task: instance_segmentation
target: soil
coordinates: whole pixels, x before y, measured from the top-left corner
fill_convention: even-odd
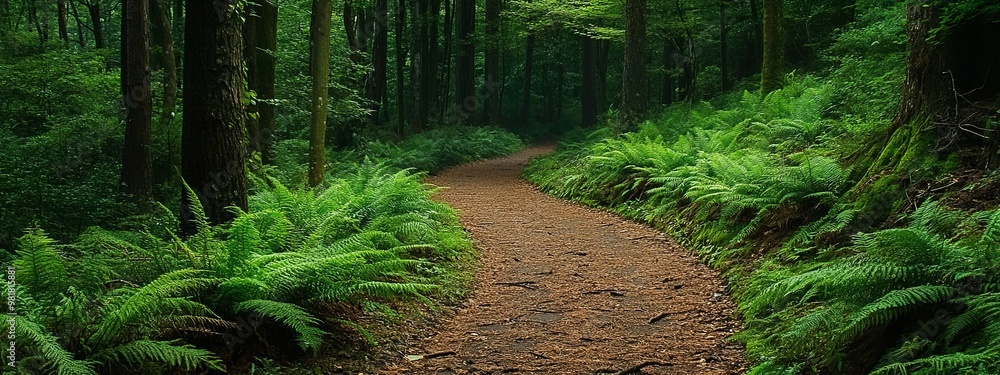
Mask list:
[[[444,188],[434,198],[455,207],[480,252],[481,261],[470,297],[438,325],[412,336],[397,355],[397,361],[379,373],[389,374],[489,374],[512,373],[575,374],[615,373],[632,369],[633,374],[733,374],[745,371],[742,347],[726,340],[740,327],[733,314],[734,306],[718,274],[663,233],[611,214],[547,196],[520,178],[518,173],[531,158],[553,151],[551,146],[531,147],[513,156],[458,166],[427,181]]]

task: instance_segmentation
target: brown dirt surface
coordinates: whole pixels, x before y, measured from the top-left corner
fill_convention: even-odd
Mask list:
[[[551,146],[537,146],[508,157],[463,165],[446,171],[427,182],[446,188],[434,197],[455,207],[481,253],[481,261],[470,297],[438,325],[411,338],[395,364],[380,373],[391,374],[489,374],[512,373],[575,374],[615,373],[641,365],[633,374],[731,374],[744,372],[742,348],[726,340],[739,328],[733,305],[717,273],[700,262],[697,257],[661,232],[607,213],[547,196],[519,177],[520,170],[533,157],[553,151]],[[436,357],[408,360],[403,355],[431,355]]]

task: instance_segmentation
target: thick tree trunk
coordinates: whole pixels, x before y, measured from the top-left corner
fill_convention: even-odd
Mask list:
[[[597,109],[597,92],[596,87],[597,75],[596,57],[597,59],[596,47],[597,41],[589,36],[582,36],[582,58],[581,111],[582,117],[581,126],[584,128],[589,128],[596,125],[598,112]]]
[[[647,88],[645,58],[645,39],[646,25],[645,12],[647,11],[646,0],[626,0],[625,31],[626,35],[623,67],[622,84],[621,130],[630,130],[640,121],[646,110],[648,102],[646,92]]]
[[[189,233],[193,229],[191,205],[194,199],[199,199],[210,221],[217,224],[231,221],[235,215],[226,208],[233,206],[247,210],[247,178],[244,171],[245,165],[243,92],[241,18],[238,10],[230,10],[226,7],[216,7],[214,2],[199,0],[186,0],[186,8],[184,74],[185,83],[182,146],[182,177],[198,197],[191,197],[185,192],[182,202],[182,222]]]
[[[405,134],[405,128],[406,116],[405,106],[404,73],[406,57],[406,52],[404,48],[403,37],[406,26],[406,0],[397,0],[397,7],[395,21],[395,41],[396,91],[396,119],[397,123],[396,128],[396,133],[397,137],[402,138]]]
[[[263,163],[269,163],[271,159],[269,154],[271,139],[274,131],[275,111],[273,103],[267,102],[275,98],[275,79],[276,59],[273,53],[276,49],[277,13],[277,6],[270,0],[253,0],[249,5],[253,12],[247,18],[244,26],[245,44],[245,57],[247,61],[247,82],[248,88],[256,93],[256,102],[248,108],[248,112],[257,114],[247,119],[247,127],[249,131],[249,150],[258,152]]]
[[[148,54],[149,50],[147,24],[147,0],[127,0],[122,2],[123,14],[124,46],[122,66],[122,89],[125,108],[125,137],[121,176],[124,187],[124,192],[140,199],[148,197],[152,189],[151,154],[150,146],[151,138],[151,103]]]
[[[174,117],[177,99],[177,72],[176,59],[174,49],[174,41],[167,7],[162,0],[150,0],[150,14],[153,19],[153,23],[158,25],[157,29],[161,32],[159,48],[162,56],[163,84],[162,103],[160,117],[162,124],[166,125],[170,123]]]
[[[456,104],[458,109],[459,123],[470,125],[475,122],[477,99],[475,95],[475,46],[474,41],[476,0],[458,0],[458,17],[457,37],[459,46],[458,50],[456,76]]]
[[[784,62],[784,51],[783,0],[763,0],[764,20],[763,49],[763,59],[761,75],[761,100],[773,91],[779,89],[783,86],[784,76],[783,68]]]
[[[486,24],[486,43],[484,65],[484,80],[485,84],[484,103],[484,124],[492,125],[500,122],[500,108],[499,97],[495,89],[500,83],[500,53],[498,35],[500,27],[501,0],[486,0],[485,8]]]
[[[326,162],[325,155],[326,121],[328,106],[329,67],[330,53],[330,30],[332,18],[332,0],[313,0],[310,33],[310,73],[312,80],[309,173],[309,186],[317,186],[323,182]]]

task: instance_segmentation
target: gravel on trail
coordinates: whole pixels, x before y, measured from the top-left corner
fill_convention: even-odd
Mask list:
[[[718,274],[667,235],[643,225],[630,222],[609,213],[550,197],[520,178],[519,173],[530,158],[553,151],[551,146],[534,146],[512,156],[457,166],[427,181],[443,188],[434,198],[457,208],[462,222],[472,236],[481,257],[470,297],[437,325],[411,338],[397,362],[380,373],[391,374],[482,374],[521,373],[564,374],[733,374],[745,372],[742,347],[726,340],[741,326],[733,314],[734,306]]]

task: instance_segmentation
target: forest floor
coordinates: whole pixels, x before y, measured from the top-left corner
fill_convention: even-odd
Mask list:
[[[434,197],[458,209],[463,224],[471,233],[481,257],[470,297],[438,323],[416,333],[401,345],[396,357],[424,355],[401,360],[379,372],[389,374],[476,374],[521,373],[571,374],[629,373],[660,374],[735,374],[745,369],[741,347],[726,340],[740,327],[733,315],[734,306],[716,272],[700,262],[697,257],[661,232],[604,212],[547,196],[519,177],[519,172],[532,157],[551,152],[553,146],[535,146],[512,156],[458,166],[431,178],[428,182],[445,188]]]

